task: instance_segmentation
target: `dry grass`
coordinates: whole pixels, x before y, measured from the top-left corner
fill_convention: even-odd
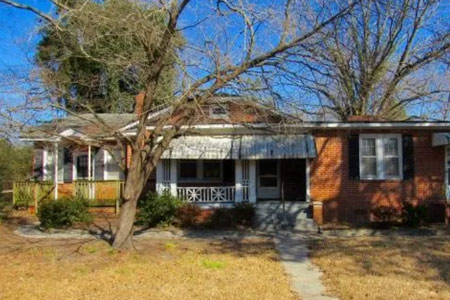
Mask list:
[[[95,240],[33,240],[21,238],[11,233],[12,228],[0,224],[0,299],[94,299],[98,300],[107,299],[215,299],[297,299],[290,289],[289,281],[280,264],[272,243],[265,240],[229,241],[186,240],[138,240],[137,245],[137,252],[123,253],[113,250],[106,242]]]
[[[341,300],[352,299],[406,299],[410,300],[435,299],[450,299],[450,237],[381,237],[375,238],[328,239],[316,242],[313,246],[313,262],[319,266],[324,272],[323,280],[330,294],[338,296]]]

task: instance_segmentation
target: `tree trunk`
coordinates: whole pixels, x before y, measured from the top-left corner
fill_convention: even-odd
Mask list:
[[[125,182],[124,201],[120,211],[119,222],[114,238],[112,246],[118,249],[129,249],[133,248],[133,242],[132,240],[134,228],[134,224],[137,208],[137,202],[141,194],[148,176],[141,173],[142,160],[138,153],[133,153],[131,159],[131,165]]]
[[[114,240],[112,246],[118,249],[133,249],[133,239],[132,241],[133,233],[133,228],[135,219],[137,204],[138,197],[134,197],[125,201],[121,208],[118,227],[114,237]]]

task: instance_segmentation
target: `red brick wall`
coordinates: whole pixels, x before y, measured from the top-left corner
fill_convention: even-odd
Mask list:
[[[314,207],[314,217],[317,223],[340,222],[358,223],[370,221],[372,217],[370,212],[371,208],[380,205],[386,205],[398,207],[404,200],[415,204],[420,203],[432,204],[437,202],[443,210],[445,176],[444,165],[445,147],[432,147],[432,132],[427,130],[405,131],[382,130],[372,131],[328,130],[314,132],[318,156],[311,161],[310,178],[310,186],[311,200],[323,203],[322,208]],[[364,133],[394,133],[409,134],[413,135],[414,151],[414,178],[410,180],[355,180],[349,179],[348,152],[348,134],[362,134]],[[435,220],[440,214],[439,209],[435,216]]]

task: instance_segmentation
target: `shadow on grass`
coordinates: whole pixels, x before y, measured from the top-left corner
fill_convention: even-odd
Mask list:
[[[364,276],[368,275],[377,276],[402,276],[411,280],[424,281],[443,281],[450,285],[450,236],[437,237],[417,236],[405,236],[401,237],[393,236],[384,236],[382,237],[340,238],[314,241],[311,246],[313,259],[316,258],[319,264],[322,269],[329,267],[334,269],[329,269],[326,271],[332,273],[336,272],[335,277],[339,274],[356,275]],[[337,267],[333,267],[333,261],[343,261],[350,262],[343,266]]]

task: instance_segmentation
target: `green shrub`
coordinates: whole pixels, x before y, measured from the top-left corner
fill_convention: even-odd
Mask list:
[[[57,200],[51,200],[47,199],[41,202],[37,214],[38,219],[40,220],[41,226],[46,229],[53,228],[65,228],[77,224],[87,224],[92,221],[92,217],[89,211],[89,203],[85,199],[75,198],[64,198]]]
[[[415,227],[421,225],[425,223],[427,210],[425,205],[418,205],[414,206],[414,205],[410,203],[406,203],[403,208],[402,213],[403,221],[405,225]]]
[[[139,200],[138,205],[138,211],[136,219],[136,224],[147,227],[152,227],[160,225],[170,225],[175,219],[176,214],[178,209],[181,207],[182,203],[179,199],[171,195],[167,192],[161,195],[151,192],[143,198]]]

